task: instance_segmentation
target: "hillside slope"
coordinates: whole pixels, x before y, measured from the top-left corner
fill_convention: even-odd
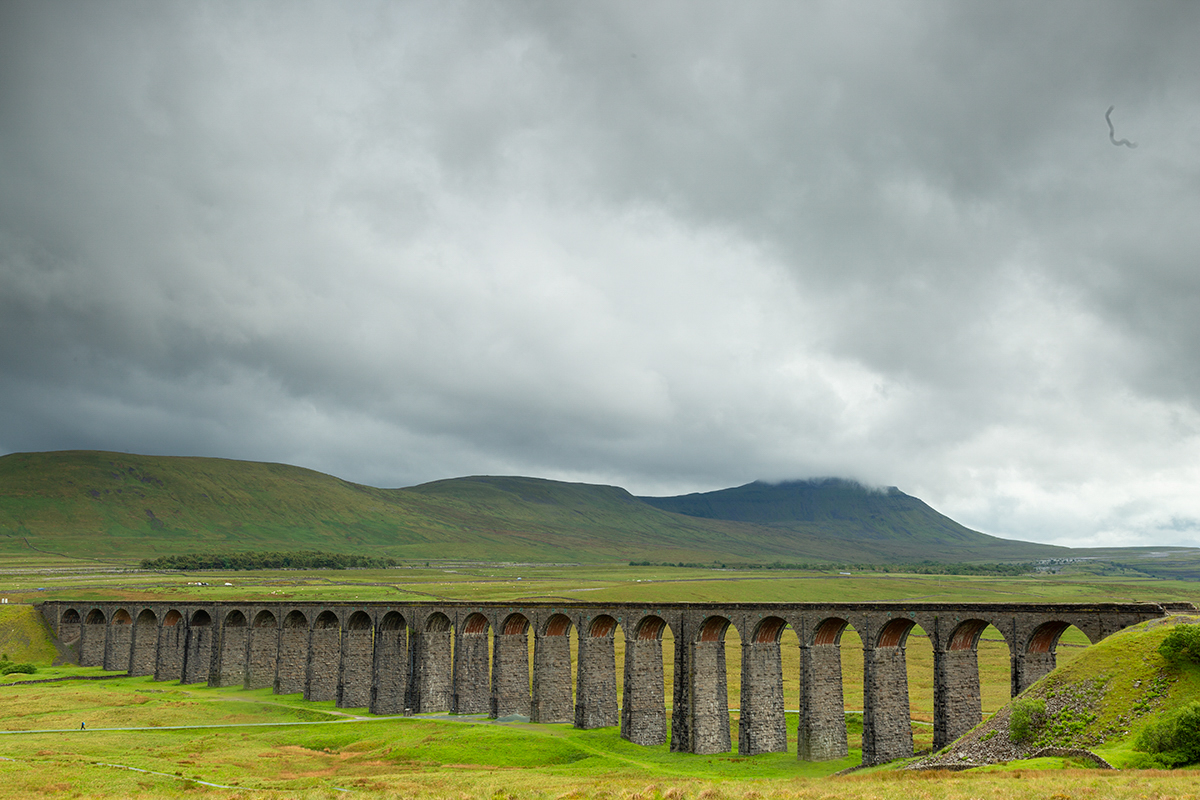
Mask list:
[[[1069,664],[1050,673],[1025,691],[1018,699],[1035,698],[1045,701],[1046,721],[1027,742],[1015,743],[1009,740],[1009,722],[1013,706],[1012,702],[943,751],[919,762],[921,768],[944,767],[962,768],[966,764],[997,763],[1029,758],[1048,748],[1091,750],[1119,767],[1137,762],[1142,758],[1130,749],[1138,731],[1157,716],[1200,699],[1200,665],[1176,666],[1168,663],[1156,650],[1174,625],[1200,623],[1200,616],[1178,615],[1144,623],[1116,633],[1090,647]]]
[[[658,507],[619,488],[514,477],[474,477],[445,480],[399,490],[368,487],[294,466],[218,459],[144,456],[90,451],[13,454],[0,458],[0,550],[128,559],[197,551],[307,549],[382,555],[411,559],[451,558],[539,561],[792,561],[891,562],[927,559],[935,544],[938,560],[1020,560],[1061,555],[1063,548],[1001,540],[965,529],[904,494],[906,507],[879,505],[875,499],[844,491],[833,505],[842,508],[810,519],[771,520],[704,518]]]

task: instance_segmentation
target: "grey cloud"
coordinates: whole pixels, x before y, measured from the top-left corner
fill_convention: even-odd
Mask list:
[[[501,471],[622,484],[639,493],[695,491],[763,479],[840,475],[901,488],[988,532],[1036,540],[1192,541],[1197,469],[1197,257],[1200,13],[1193,4],[754,4],[326,4],[134,3],[78,5],[11,2],[0,7],[0,396],[0,450],[96,447],[289,461],[385,486],[462,474]],[[1110,103],[1142,147],[1112,148],[1097,120]]]

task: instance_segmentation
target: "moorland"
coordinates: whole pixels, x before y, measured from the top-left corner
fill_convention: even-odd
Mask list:
[[[791,753],[758,756],[678,754],[624,743],[614,729],[589,730],[439,714],[383,718],[290,695],[116,676],[93,681],[103,670],[72,665],[70,649],[55,644],[32,605],[43,600],[473,600],[686,601],[1200,602],[1200,583],[1189,580],[1196,558],[1190,551],[1078,552],[997,540],[955,524],[908,495],[835,482],[787,487],[782,493],[763,485],[651,503],[617,489],[522,479],[460,479],[408,490],[377,490],[283,465],[176,459],[94,454],[24,454],[0,458],[0,599],[0,651],[11,660],[38,662],[37,674],[0,677],[0,758],[6,796],[334,797],[350,791],[368,796],[473,797],[1180,797],[1197,795],[1195,770],[1100,771],[1070,758],[1041,758],[960,773],[873,769],[833,778],[860,760],[863,660],[852,630],[843,638],[843,678],[852,752],[840,762],[801,763],[794,752],[799,672],[794,636],[783,652]],[[277,550],[290,548],[392,557],[400,563],[391,569],[153,571],[138,569],[143,558],[183,552]],[[1126,644],[1110,655],[1071,628],[1059,642],[1056,676],[1098,654],[1110,661],[1087,666],[1124,686],[1122,660],[1158,675],[1167,670],[1146,647]],[[917,750],[932,745],[932,651],[919,628],[907,642],[911,716]],[[1003,718],[1009,703],[1009,656],[998,632],[989,628],[978,646],[985,722]],[[1017,574],[921,574],[905,568],[925,560],[935,546],[943,563],[1022,563]],[[1092,747],[1119,765],[1134,766],[1134,724]],[[738,698],[740,671],[736,631],[728,632],[728,697]],[[1197,694],[1192,674],[1178,673],[1166,698],[1181,702]]]

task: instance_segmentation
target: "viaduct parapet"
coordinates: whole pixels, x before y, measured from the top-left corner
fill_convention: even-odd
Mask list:
[[[821,761],[847,756],[840,641],[848,626],[860,635],[864,653],[863,763],[875,764],[913,755],[905,648],[909,632],[918,625],[929,635],[934,655],[934,749],[943,748],[982,720],[976,646],[989,624],[1000,631],[1009,648],[1014,696],[1054,668],[1058,639],[1072,625],[1095,642],[1122,628],[1192,606],[1188,604],[1095,604],[729,603],[600,604],[547,602],[512,604],[428,603],[137,603],[52,601],[40,607],[61,641],[78,646],[81,664],[167,680],[223,686],[270,687],[278,694],[302,692],[307,700],[335,700],[339,707],[365,707],[378,714],[445,712],[528,716],[533,722],[570,723],[581,729],[620,725],[620,736],[643,746],[670,742],[671,751],[712,754],[731,750],[729,700],[727,696],[725,635],[732,626],[742,640],[738,752],[747,755],[788,750],[780,646],[793,641],[800,651],[800,714],[795,733],[799,759]],[[671,718],[667,725],[663,637],[668,631],[674,643]],[[619,630],[625,642],[623,664],[617,663],[614,641]],[[570,633],[575,631],[578,644],[573,690]],[[617,698],[616,669],[623,669],[623,697]],[[532,665],[527,637],[533,631]]]

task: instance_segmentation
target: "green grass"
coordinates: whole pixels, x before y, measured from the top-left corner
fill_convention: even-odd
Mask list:
[[[1070,761],[1044,759],[1015,773],[974,776],[941,774],[935,779],[885,771],[834,779],[830,773],[859,762],[857,749],[841,762],[827,764],[800,763],[795,756],[796,715],[788,714],[790,753],[741,758],[736,753],[702,756],[669,753],[667,746],[644,748],[620,740],[615,729],[576,731],[568,725],[489,724],[473,719],[452,722],[425,718],[352,718],[366,711],[305,702],[300,697],[133,678],[0,687],[0,730],[42,730],[34,734],[0,734],[0,762],[6,797],[42,797],[48,794],[149,797],[342,797],[335,787],[348,788],[368,797],[1185,797],[1195,786],[1175,773],[1098,774],[1070,769]],[[855,575],[850,579],[813,573],[787,573],[765,578],[759,571],[716,573],[667,567],[533,567],[502,564],[389,570],[178,575],[72,570],[61,560],[0,560],[0,581],[20,591],[10,592],[10,606],[27,618],[29,607],[13,606],[11,597],[305,600],[331,597],[513,600],[524,597],[659,601],[679,599],[985,601],[1197,599],[1196,584],[1068,575],[1023,580],[958,576]],[[914,737],[919,750],[932,742],[932,651],[918,628],[910,637],[907,652]],[[1007,703],[1008,648],[988,629],[979,648],[985,716]],[[1084,653],[1111,652],[1120,663],[1136,657],[1124,638],[1112,637],[1096,649],[1069,629],[1059,646],[1059,663],[1088,681],[1104,670],[1082,663]],[[853,629],[843,639],[843,676],[847,710],[862,710],[862,654]],[[790,632],[784,635],[785,706],[797,708],[799,656]],[[737,632],[731,629],[726,640],[730,706],[737,706],[740,670]],[[98,668],[44,667],[37,677],[104,674]],[[100,765],[119,764],[163,773],[160,777]],[[1111,680],[1109,689],[1122,702],[1137,702]],[[238,786],[238,791],[205,788],[197,780]],[[1121,742],[1101,751],[1109,759],[1120,760]],[[234,725],[226,728],[171,729],[173,725]],[[851,748],[859,747],[862,728],[851,726]],[[119,726],[149,727],[142,731],[102,730]],[[213,587],[186,586],[201,579]],[[672,662],[665,660],[669,688]],[[618,635],[618,665],[624,640]]]
[[[0,604],[0,654],[15,663],[49,664],[57,657],[58,651],[50,639],[50,633],[41,614],[29,605],[8,604]]]

